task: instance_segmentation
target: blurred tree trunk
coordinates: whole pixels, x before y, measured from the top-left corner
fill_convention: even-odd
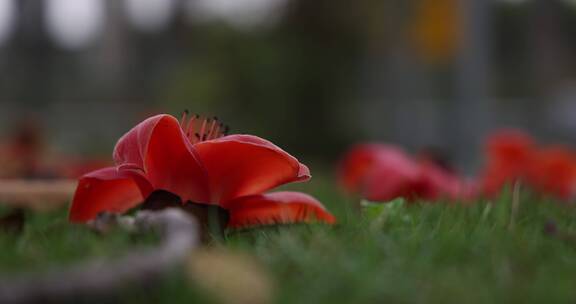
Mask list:
[[[3,74],[4,76],[11,75],[10,79],[3,79],[1,83],[10,85],[7,89],[8,93],[8,99],[16,102],[39,106],[44,104],[52,96],[52,83],[44,77],[50,70],[52,62],[51,54],[46,50],[50,48],[49,40],[44,26],[44,19],[45,1],[29,0],[16,0],[17,9],[16,24],[13,36],[8,52],[8,70],[13,71],[11,74]]]
[[[461,34],[459,50],[456,65],[456,77],[455,81],[456,95],[453,114],[448,118],[454,122],[449,124],[450,127],[446,134],[453,139],[453,151],[458,166],[466,173],[472,173],[477,166],[480,159],[481,145],[491,120],[491,107],[492,99],[490,87],[490,77],[491,23],[492,5],[490,0],[460,0],[460,19]]]
[[[562,18],[563,16],[562,11],[567,9],[561,1],[557,0],[535,0],[530,2],[530,34],[529,38],[530,62],[532,70],[530,82],[532,84],[530,90],[533,95],[532,100],[528,100],[530,106],[525,108],[526,124],[535,126],[534,131],[539,131],[540,135],[544,136],[551,135],[551,130],[547,129],[547,124],[543,123],[547,109],[555,98],[562,84],[562,81],[570,71],[565,70],[571,68],[570,61],[570,57],[566,52],[568,51],[563,42],[563,35]]]

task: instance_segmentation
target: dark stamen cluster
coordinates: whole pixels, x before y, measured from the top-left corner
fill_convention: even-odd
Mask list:
[[[189,111],[185,110],[182,115],[180,122],[182,129],[193,145],[194,144],[202,141],[211,140],[228,135],[229,127],[220,122],[217,117],[207,118],[201,116],[197,114],[190,115]]]

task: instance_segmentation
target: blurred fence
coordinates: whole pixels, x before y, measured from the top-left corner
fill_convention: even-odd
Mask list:
[[[432,145],[441,148],[468,171],[478,163],[479,145],[486,131],[503,125],[520,126],[541,137],[570,142],[576,139],[576,92],[573,79],[576,73],[576,1],[546,0],[485,1],[465,0],[361,1],[245,0],[0,0],[0,133],[7,134],[14,123],[21,119],[32,117],[42,123],[53,142],[64,150],[107,153],[114,140],[138,120],[150,113],[161,112],[177,113],[184,109],[222,117],[238,132],[254,133],[269,138],[297,154],[328,161],[334,158],[350,143],[362,140],[388,140],[406,145],[412,150]]]

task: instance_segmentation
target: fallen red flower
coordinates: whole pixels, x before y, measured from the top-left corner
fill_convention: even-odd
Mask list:
[[[155,191],[167,191],[178,196],[184,204],[216,205],[227,210],[230,215],[229,227],[236,228],[257,225],[317,221],[334,224],[335,219],[318,201],[307,195],[291,192],[262,193],[285,183],[309,180],[310,176],[309,169],[292,156],[270,142],[258,137],[249,135],[225,135],[224,127],[215,119],[201,119],[197,116],[188,117],[184,116],[180,122],[173,116],[162,114],[147,119],[132,129],[119,140],[114,151],[115,166],[88,173],[80,179],[68,217],[73,222],[83,222],[93,219],[102,211],[122,213],[140,204]]]
[[[419,173],[419,169],[415,162],[409,158],[401,148],[394,146],[375,143],[369,144],[361,144],[354,147],[345,155],[340,165],[339,172],[340,183],[345,190],[352,193],[357,193],[368,200],[373,201],[388,201],[400,197],[408,196],[412,190],[412,185],[417,181]]]
[[[535,151],[526,174],[527,183],[535,190],[544,193],[550,194],[563,200],[567,200],[576,197],[576,155],[571,151],[564,147],[549,147]]]
[[[495,133],[488,138],[486,149],[487,159],[487,163],[484,171],[482,175],[482,192],[488,196],[492,197],[498,194],[505,185],[514,183],[515,181],[525,179],[528,169],[531,164],[536,147],[534,141],[529,135],[517,130],[502,130]]]
[[[489,138],[487,145],[487,164],[482,179],[483,193],[491,197],[497,195],[506,184],[510,185],[516,182],[521,182],[539,193],[551,195],[563,200],[574,198],[576,194],[576,155],[568,148],[559,146],[549,147],[539,147],[529,135],[517,130],[503,130],[497,132]]]
[[[339,172],[340,183],[345,190],[352,193],[358,193],[364,198],[371,201],[389,201],[400,197],[412,200],[420,199],[433,200],[441,198],[456,199],[469,198],[472,194],[472,188],[466,184],[455,174],[429,160],[415,161],[400,148],[395,146],[374,143],[372,144],[361,144],[354,147],[345,155],[340,165]]]

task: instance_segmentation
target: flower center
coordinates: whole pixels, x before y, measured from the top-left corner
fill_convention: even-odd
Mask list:
[[[140,207],[143,210],[150,210],[154,211],[161,210],[168,208],[180,208],[192,215],[197,219],[200,225],[201,233],[201,238],[204,243],[208,243],[213,237],[222,238],[230,218],[228,210],[216,205],[212,205],[196,203],[189,201],[183,202],[179,196],[170,192],[162,190],[156,190],[149,195]]]
[[[220,122],[217,117],[208,118],[195,114],[191,115],[186,109],[182,115],[180,122],[181,127],[184,132],[192,144],[208,140],[219,138],[228,135],[229,127]]]

